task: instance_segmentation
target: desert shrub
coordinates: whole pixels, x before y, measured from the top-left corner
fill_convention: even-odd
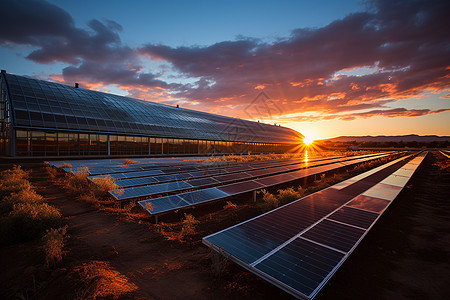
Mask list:
[[[95,185],[95,189],[93,189],[94,193],[97,197],[103,197],[107,196],[109,191],[115,190],[116,191],[120,191],[120,190],[114,179],[111,176],[107,175],[109,176],[96,177],[92,179],[92,181]]]
[[[133,160],[129,159],[125,159],[124,163],[122,163],[126,165],[131,164],[136,164],[137,162]]]
[[[260,191],[257,192],[263,194],[263,199],[262,197],[263,202],[259,204],[260,208],[264,211],[265,211],[278,207],[279,201],[276,196],[272,194],[264,189]]]
[[[46,229],[61,227],[63,220],[61,214],[58,209],[45,203],[18,203],[13,205],[12,210],[9,215],[1,219],[0,234],[0,242],[10,243],[14,243],[28,240],[40,237],[44,234]]]
[[[237,207],[237,205],[232,203],[231,201],[227,201],[226,204],[227,205],[224,205],[223,209],[236,209]]]
[[[4,201],[12,204],[19,203],[30,203],[43,202],[44,198],[33,190],[28,189],[24,189],[16,193],[13,193],[9,195],[4,198]]]
[[[67,176],[67,188],[73,192],[81,194],[89,190],[89,183],[87,179],[89,175],[87,166],[86,167],[82,169],[77,171],[73,174],[68,173]]]
[[[44,200],[42,196],[34,192],[33,190],[29,189],[24,189],[16,193],[12,193],[4,198],[2,202],[1,200],[0,207],[0,213],[4,215],[9,213],[12,209],[14,204],[19,203],[34,203],[43,202]]]
[[[5,170],[0,173],[0,199],[13,193],[18,193],[23,190],[31,190],[32,186],[27,179],[29,174],[26,171],[22,170],[20,166],[15,166],[11,169]]]
[[[134,298],[128,294],[138,289],[138,287],[129,281],[127,277],[112,268],[107,262],[101,261],[90,261],[74,268],[71,277],[78,279],[80,281],[81,285],[75,293],[75,299],[119,299],[117,298],[129,299]]]
[[[181,235],[184,236],[188,235],[192,235],[196,233],[195,229],[196,225],[200,223],[200,221],[196,220],[194,216],[189,214],[184,213],[185,219],[182,220],[182,226]]]
[[[41,239],[43,244],[42,248],[43,248],[45,255],[45,264],[48,266],[54,266],[61,261],[65,251],[63,251],[66,235],[68,225],[65,226],[58,229],[51,228],[46,230],[46,234]]]
[[[99,205],[99,201],[95,195],[94,193],[90,192],[91,193],[86,193],[79,196],[78,199],[83,202],[89,203],[90,204],[94,204],[92,205],[97,206]]]
[[[283,190],[282,189],[278,190],[277,198],[280,204],[285,204],[291,202],[300,198],[304,196],[304,192],[302,188],[300,187],[296,190],[295,191],[293,187],[288,188]]]

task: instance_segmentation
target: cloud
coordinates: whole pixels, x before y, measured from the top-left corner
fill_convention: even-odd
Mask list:
[[[271,43],[265,43],[255,39],[245,39],[223,42],[203,47],[170,47],[165,45],[147,44],[138,49],[138,53],[150,58],[170,62],[178,72],[185,76],[199,78],[198,85],[188,87],[180,96],[214,106],[221,99],[229,99],[227,103],[242,107],[249,103],[256,94],[254,88],[264,86],[264,90],[277,100],[285,113],[292,113],[301,110],[333,113],[363,109],[370,107],[383,107],[388,99],[392,101],[417,96],[426,89],[441,90],[448,88],[450,81],[450,43],[448,32],[450,25],[450,4],[446,1],[370,1],[371,10],[365,12],[351,14],[324,27],[316,29],[296,29],[290,37]],[[345,70],[370,66],[376,70],[364,75],[335,75]],[[201,85],[202,79],[214,84]]]
[[[5,13],[0,20],[0,26],[5,29],[0,31],[0,45],[10,45],[15,44],[28,45],[36,48],[26,58],[36,62],[46,64],[58,61],[77,65],[84,60],[90,60],[100,62],[123,60],[134,56],[134,50],[122,44],[119,34],[123,27],[113,21],[109,20],[101,21],[94,19],[88,23],[89,30],[77,28],[73,19],[67,12],[53,4],[44,1],[34,0],[24,0],[18,1],[8,0],[2,2],[2,9]]]

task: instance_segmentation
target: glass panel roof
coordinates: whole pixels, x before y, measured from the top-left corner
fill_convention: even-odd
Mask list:
[[[303,137],[297,132],[288,128],[233,118],[197,111],[169,106],[157,103],[89,90],[5,73],[14,111],[15,126],[55,129],[63,129],[128,134],[194,139],[278,143],[296,143],[296,138]]]

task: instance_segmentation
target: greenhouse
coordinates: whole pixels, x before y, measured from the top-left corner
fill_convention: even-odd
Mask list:
[[[77,84],[71,86],[10,74],[2,70],[0,80],[1,95],[0,106],[1,133],[0,140],[0,155],[6,156],[137,156],[198,155],[234,153],[279,153],[289,151],[302,140],[303,135],[289,128],[223,116],[95,91],[79,88]]]

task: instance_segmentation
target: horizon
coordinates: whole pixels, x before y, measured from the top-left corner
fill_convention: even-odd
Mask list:
[[[73,3],[62,1],[7,1],[1,1],[9,15],[1,20],[0,51],[3,58],[2,67],[11,73],[71,85],[76,81],[84,88],[190,109],[271,124],[275,123],[291,128],[312,139],[329,139],[341,136],[416,135],[450,136],[450,105],[449,24],[450,4],[445,1],[417,1],[412,3],[401,1],[347,1],[337,4],[331,1],[312,3],[289,1],[280,3],[248,1],[244,3],[234,1],[223,3],[173,1],[132,4],[80,1]],[[268,94],[270,99],[256,100],[261,90]]]

